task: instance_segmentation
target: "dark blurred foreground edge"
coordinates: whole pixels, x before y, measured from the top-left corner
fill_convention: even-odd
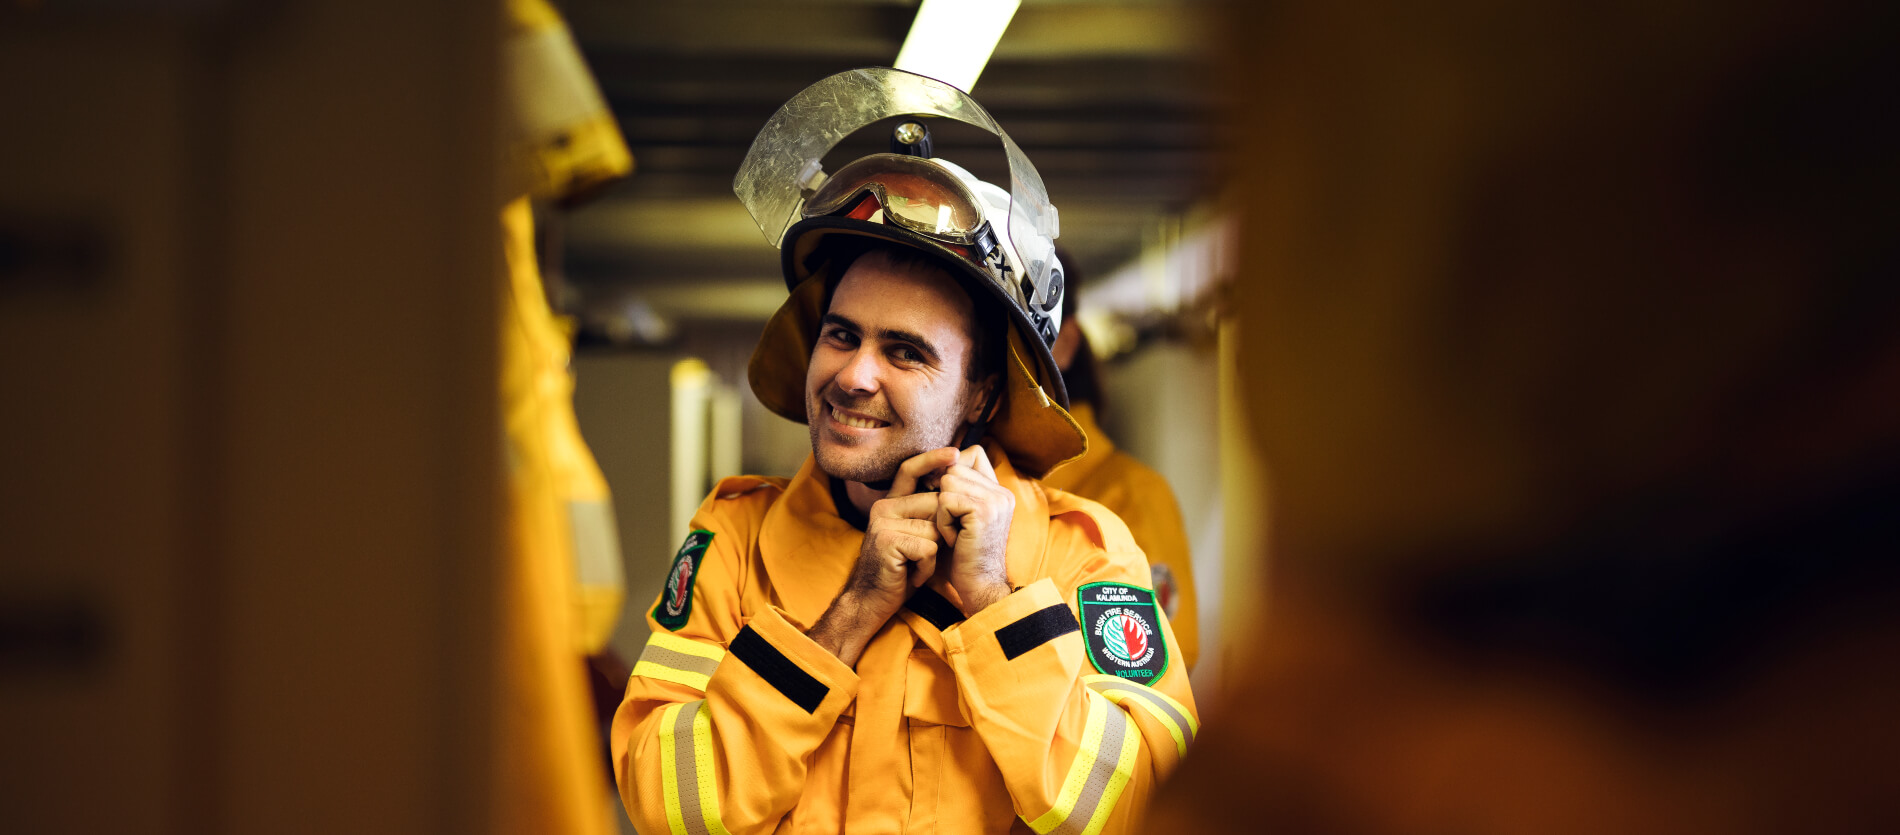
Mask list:
[[[1236,285],[1241,379],[1273,498],[1261,603],[1228,642],[1244,649],[1207,718],[1208,734],[1150,815],[1153,831],[1396,832],[1899,832],[1900,577],[1894,567],[1900,476],[1900,241],[1900,120],[1890,102],[1900,67],[1900,22],[1891,4],[1822,3],[1600,3],[1548,9],[1508,3],[1234,4],[1227,10],[1226,72],[1236,146],[1228,189],[1243,228]]]

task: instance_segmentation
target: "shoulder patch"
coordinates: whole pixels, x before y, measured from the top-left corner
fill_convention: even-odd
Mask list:
[[[654,620],[670,631],[677,631],[688,622],[691,612],[693,590],[701,561],[715,534],[706,530],[693,530],[678,551],[669,571],[664,587],[652,613]]]
[[[1161,630],[1155,597],[1152,590],[1129,584],[1100,582],[1084,585],[1077,590],[1085,645],[1090,662],[1099,672],[1151,686],[1164,674],[1170,661],[1170,654]]]

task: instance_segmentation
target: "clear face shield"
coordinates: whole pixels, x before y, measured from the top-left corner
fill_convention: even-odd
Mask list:
[[[876,196],[890,222],[949,244],[974,245],[987,216],[994,234],[1005,235],[1018,261],[1003,288],[1027,307],[1048,313],[1059,301],[1062,289],[1052,241],[1060,234],[1057,212],[1049,202],[1041,178],[1018,147],[981,106],[963,92],[934,79],[890,68],[865,68],[837,74],[817,82],[787,101],[757,135],[734,180],[734,189],[770,244],[779,247],[787,229],[802,218],[848,211],[867,193]],[[927,161],[882,153],[851,163],[829,177],[822,169],[822,157],[852,132],[888,118],[907,115],[938,116],[973,125],[999,137],[1011,171],[1006,223],[996,224],[998,217],[967,185]]]

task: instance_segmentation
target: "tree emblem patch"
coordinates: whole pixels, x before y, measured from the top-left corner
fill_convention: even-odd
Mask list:
[[[676,631],[686,624],[690,617],[694,584],[703,556],[715,533],[705,530],[694,530],[688,536],[677,553],[652,614],[653,619],[670,631]]]
[[[1093,583],[1080,587],[1078,596],[1085,643],[1090,661],[1099,672],[1150,685],[1164,674],[1169,662],[1168,648],[1160,630],[1160,621],[1153,591],[1139,586],[1113,583]]]

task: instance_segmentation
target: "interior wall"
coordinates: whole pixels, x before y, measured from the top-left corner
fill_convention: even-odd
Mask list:
[[[671,524],[674,513],[669,475],[672,467],[671,421],[672,409],[670,374],[679,357],[669,353],[581,353],[574,358],[576,417],[582,433],[608,483],[620,536],[627,594],[623,612],[609,645],[625,660],[637,659],[648,638],[643,616],[661,591],[670,562],[685,533]]]
[[[716,321],[697,321],[684,326],[681,340],[682,348],[703,359],[714,373],[737,391],[742,437],[739,473],[786,477],[794,475],[810,452],[809,435],[804,424],[790,421],[767,410],[751,390],[748,373],[749,362],[763,327],[764,322]],[[775,274],[776,264],[772,251],[761,246],[759,267],[769,275]]]

